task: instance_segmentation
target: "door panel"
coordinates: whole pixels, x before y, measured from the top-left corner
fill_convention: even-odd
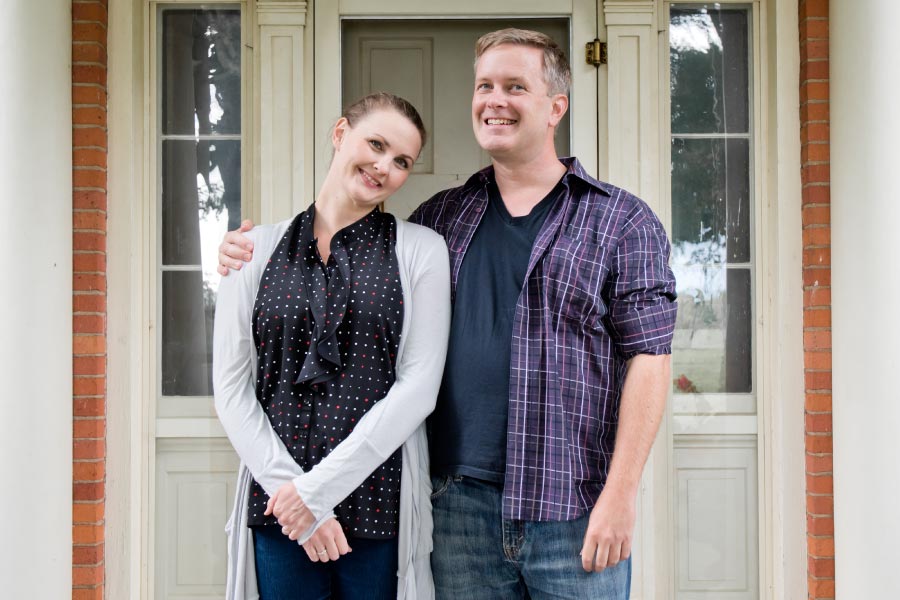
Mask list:
[[[342,22],[342,106],[373,91],[387,91],[408,99],[421,113],[429,138],[407,184],[386,202],[386,210],[402,218],[407,217],[421,202],[442,189],[462,184],[472,174],[491,163],[489,156],[479,148],[472,132],[470,110],[473,87],[474,43],[480,35],[508,24],[492,20],[397,20],[349,19]],[[546,32],[564,48],[569,48],[568,20],[558,19],[516,19],[515,26]],[[557,153],[562,157],[570,154],[570,118],[568,114],[560,124],[556,140]]]

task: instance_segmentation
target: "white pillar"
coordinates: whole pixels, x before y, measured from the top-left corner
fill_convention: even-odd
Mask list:
[[[70,0],[14,0],[5,3],[0,26],[0,183],[0,238],[5,249],[0,278],[0,471],[0,513],[2,520],[0,548],[0,595],[6,598],[71,598],[72,572],[72,269],[71,4]]]
[[[900,114],[896,107],[900,89],[896,60],[900,52],[900,37],[895,28],[900,19],[900,4],[892,0],[830,1],[832,225],[833,369],[833,414],[836,575],[837,598],[900,598],[900,579],[897,575],[897,544],[900,537],[900,434],[900,349],[900,199],[897,192],[900,167]]]

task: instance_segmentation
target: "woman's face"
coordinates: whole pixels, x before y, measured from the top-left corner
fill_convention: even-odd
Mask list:
[[[382,202],[402,186],[408,177],[421,148],[421,138],[417,129],[408,119],[392,109],[382,109],[371,112],[351,127],[345,118],[340,118],[333,131],[334,156],[331,169],[336,170],[347,197],[360,208],[371,208]]]

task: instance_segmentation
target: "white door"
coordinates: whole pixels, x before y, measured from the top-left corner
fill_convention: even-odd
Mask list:
[[[472,173],[489,164],[489,157],[478,147],[471,129],[470,107],[473,82],[474,41],[484,32],[512,26],[542,31],[556,40],[570,57],[573,78],[569,114],[561,126],[556,142],[558,155],[576,155],[592,175],[606,177],[609,172],[605,145],[598,142],[607,129],[606,72],[585,62],[585,44],[604,35],[597,2],[537,2],[507,1],[442,3],[427,7],[404,0],[377,4],[348,1],[317,5],[315,18],[316,36],[316,181],[321,181],[328,167],[321,157],[328,156],[330,127],[339,116],[341,107],[370,91],[385,90],[409,99],[421,113],[430,137],[405,188],[386,203],[389,211],[403,218],[437,191],[462,184]],[[638,503],[639,514],[635,537],[632,599],[657,599],[656,591],[668,588],[671,558],[668,523],[667,454],[664,449],[652,458],[646,479]],[[627,130],[632,124],[608,117]],[[629,172],[641,172],[637,166],[628,164]],[[655,164],[655,155],[642,158]]]

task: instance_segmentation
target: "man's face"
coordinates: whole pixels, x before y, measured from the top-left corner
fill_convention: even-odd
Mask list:
[[[486,51],[477,61],[475,72],[475,86],[472,102],[473,129],[478,142],[494,159],[507,160],[526,159],[543,151],[548,143],[552,146],[554,129],[564,113],[565,107],[560,111],[548,93],[548,88],[543,76],[543,58],[541,49],[520,45],[502,44]]]

